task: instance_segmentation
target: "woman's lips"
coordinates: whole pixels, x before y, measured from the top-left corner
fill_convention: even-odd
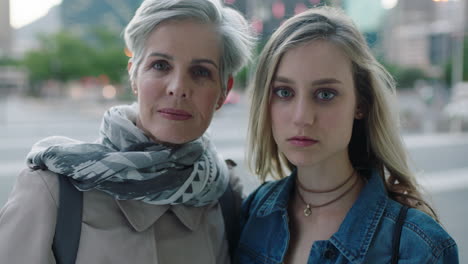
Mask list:
[[[162,117],[167,119],[170,120],[175,120],[179,121],[183,120],[187,120],[193,117],[192,116],[189,112],[183,110],[177,109],[167,108],[163,108],[165,109],[160,109],[159,108],[158,113],[160,113]]]
[[[313,145],[317,143],[318,141],[311,138],[300,136],[294,136],[296,137],[289,138],[287,141],[290,143],[295,146],[301,147],[305,147]]]

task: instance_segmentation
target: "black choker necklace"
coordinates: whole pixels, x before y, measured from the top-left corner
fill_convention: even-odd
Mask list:
[[[304,216],[310,216],[312,212],[311,209],[314,208],[318,208],[326,206],[333,203],[337,201],[348,193],[357,185],[358,181],[358,179],[347,189],[337,197],[323,204],[317,205],[312,205],[311,203],[307,203],[301,194],[299,189],[302,189],[307,192],[314,193],[323,193],[335,191],[342,187],[348,182],[349,182],[355,173],[354,169],[352,173],[343,183],[342,183],[335,187],[330,190],[324,191],[316,191],[305,188],[300,182],[298,178],[297,179],[297,192],[298,196],[302,202],[306,205],[306,208],[302,211],[304,212]]]

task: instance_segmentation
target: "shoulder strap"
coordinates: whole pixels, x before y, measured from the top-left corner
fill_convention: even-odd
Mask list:
[[[239,216],[236,214],[234,194],[232,188],[229,183],[226,190],[219,200],[223,216],[225,228],[225,231],[227,238],[229,246],[229,251],[231,258],[234,256],[234,251],[237,245],[239,238],[240,231],[239,220]]]
[[[79,244],[81,232],[82,213],[83,201],[82,192],[76,189],[67,176],[62,175],[58,175],[59,183],[59,204],[57,214],[55,233],[52,248],[57,264],[74,264],[76,260]]]
[[[392,247],[392,255],[391,264],[396,264],[398,263],[401,234],[405,218],[406,218],[407,212],[409,208],[408,206],[403,205],[400,210],[396,224],[394,231]]]

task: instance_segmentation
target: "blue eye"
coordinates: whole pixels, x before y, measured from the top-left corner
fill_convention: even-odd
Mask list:
[[[332,91],[326,90],[321,90],[323,91],[319,91],[317,94],[318,99],[325,101],[329,101],[333,99],[336,95],[336,93]]]
[[[293,93],[290,89],[284,88],[277,88],[273,90],[274,94],[281,98],[287,98],[292,96],[293,94]]]
[[[151,66],[156,70],[161,71],[165,71],[169,70],[170,66],[166,61],[157,61]]]

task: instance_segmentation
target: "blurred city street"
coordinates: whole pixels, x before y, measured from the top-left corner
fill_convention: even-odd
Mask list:
[[[18,97],[9,97],[0,99],[0,168],[0,207],[5,203],[13,185],[16,176],[25,166],[24,159],[32,144],[43,137],[54,135],[62,135],[86,141],[94,141],[97,137],[101,115],[109,106],[117,104],[116,102],[87,102],[29,99]],[[405,143],[409,147],[415,170],[419,171],[418,180],[427,190],[428,194],[441,218],[442,223],[458,242],[460,249],[461,263],[468,263],[468,230],[465,226],[465,222],[468,217],[468,208],[464,203],[468,198],[468,163],[466,162],[468,154],[468,134],[432,134],[428,135],[404,135]],[[258,185],[257,180],[247,172],[243,162],[248,109],[244,99],[239,104],[231,105],[225,105],[216,115],[210,129],[217,148],[225,158],[230,158],[238,163],[237,172],[242,178],[246,195]]]
[[[266,41],[288,18],[315,7],[325,5],[342,9],[353,21],[364,37],[372,53],[395,80],[398,100],[390,105],[398,110],[403,139],[410,155],[410,164],[425,195],[439,216],[442,224],[458,243],[461,263],[468,263],[468,229],[465,223],[468,215],[468,173],[468,0],[357,0],[220,0],[228,7],[235,9],[245,16],[260,40],[254,51],[253,62],[235,76],[235,88],[248,86],[253,74],[257,58]],[[125,1],[53,0],[0,0],[0,209],[6,203],[17,176],[26,166],[25,158],[34,143],[46,137],[58,135],[89,142],[97,140],[102,115],[110,107],[133,98],[126,69],[128,61],[135,51],[123,41],[122,33],[143,0]],[[209,131],[218,150],[225,159],[232,159],[237,163],[236,172],[241,178],[246,196],[260,184],[248,170],[244,159],[249,109],[243,90],[229,97],[229,103],[216,113]]]

